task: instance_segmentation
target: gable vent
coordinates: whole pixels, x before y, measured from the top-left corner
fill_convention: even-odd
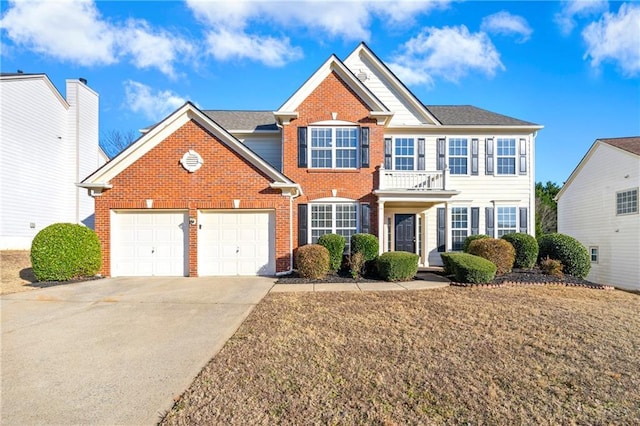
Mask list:
[[[180,161],[180,162],[184,169],[192,173],[198,170],[203,164],[203,160],[201,156],[196,152],[192,150],[190,150],[184,154]]]
[[[363,70],[359,70],[357,77],[361,82],[365,82],[368,78],[368,74],[364,71]]]

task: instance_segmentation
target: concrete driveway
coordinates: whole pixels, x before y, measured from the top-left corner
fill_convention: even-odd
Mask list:
[[[155,424],[211,358],[237,329],[255,306],[268,292],[275,280],[270,278],[111,278],[1,296],[1,412],[0,423],[6,425],[47,424],[136,425]]]

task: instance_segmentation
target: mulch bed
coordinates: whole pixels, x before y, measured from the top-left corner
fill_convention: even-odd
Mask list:
[[[561,278],[545,274],[538,267],[530,270],[522,269],[515,269],[510,273],[496,277],[492,282],[480,284],[454,282],[451,277],[445,276],[443,271],[436,269],[430,269],[427,271],[419,271],[414,280],[440,281],[442,282],[450,281],[450,285],[461,287],[478,287],[493,288],[517,285],[556,285],[586,287],[595,289],[612,290],[613,286],[595,283],[582,279],[568,275]],[[289,274],[279,277],[277,284],[309,284],[332,283],[372,283],[383,282],[382,280],[370,277],[362,277],[354,280],[347,271],[330,272],[324,279],[311,279],[300,277],[296,271]]]

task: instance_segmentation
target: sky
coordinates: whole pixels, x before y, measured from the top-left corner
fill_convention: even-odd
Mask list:
[[[65,79],[83,77],[100,96],[100,133],[136,131],[157,122],[189,100],[202,109],[245,110],[276,110],[333,54],[344,60],[362,40],[377,54],[425,105],[471,105],[545,126],[536,138],[536,181],[563,184],[597,138],[640,136],[640,2],[576,1],[351,1],[151,1],[35,0],[0,2],[0,71],[5,72],[46,73],[64,96]]]

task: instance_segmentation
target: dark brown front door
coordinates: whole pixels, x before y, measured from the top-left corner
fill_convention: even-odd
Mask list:
[[[415,235],[415,214],[395,214],[395,251],[404,251],[412,253],[415,253],[415,244],[416,240]]]

